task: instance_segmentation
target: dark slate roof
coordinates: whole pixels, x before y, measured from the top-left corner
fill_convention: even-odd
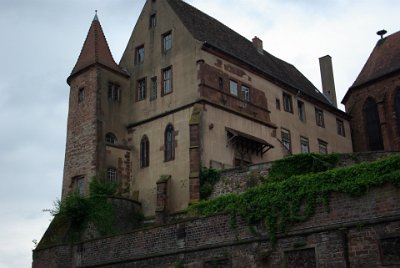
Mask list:
[[[67,81],[73,76],[79,72],[94,64],[100,64],[114,71],[118,72],[122,74],[127,75],[116,63],[113,58],[106,39],[100,23],[96,14],[93,20],[80,54],[76,63]]]
[[[220,22],[190,5],[181,0],[167,0],[168,3],[194,38],[220,50],[234,57],[271,77],[280,81],[309,96],[333,107],[324,95],[300,72],[292,65],[272,55],[265,51],[262,56],[253,45],[253,43],[247,39]]]
[[[400,31],[379,40],[376,45],[359,75],[352,86],[353,87],[357,87],[361,85],[380,78],[384,76],[394,72],[400,70]]]

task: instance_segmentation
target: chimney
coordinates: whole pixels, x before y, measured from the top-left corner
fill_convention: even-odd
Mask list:
[[[252,39],[253,46],[256,48],[259,53],[263,54],[263,41],[256,36]]]
[[[325,56],[320,58],[319,59],[321,76],[323,93],[331,102],[333,106],[334,105],[337,109],[337,103],[335,87],[334,80],[332,64],[332,58],[328,55]]]

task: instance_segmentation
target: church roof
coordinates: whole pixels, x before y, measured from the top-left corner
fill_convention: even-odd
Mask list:
[[[67,81],[69,81],[74,75],[83,70],[95,64],[100,64],[105,67],[117,72],[127,75],[116,63],[113,58],[106,39],[97,15],[97,13],[93,20],[80,54],[78,59]]]
[[[247,39],[225,25],[213,18],[181,0],[167,0],[168,3],[194,38],[205,43],[205,45],[211,46],[235,58],[272,78],[277,80],[289,86],[302,93],[333,107],[332,105],[322,93],[300,72],[292,65],[276,57],[265,51],[261,55],[254,46],[252,42]]]
[[[342,103],[345,103],[350,93],[353,89],[357,88],[398,71],[400,71],[400,31],[379,40],[357,78],[344,97]]]

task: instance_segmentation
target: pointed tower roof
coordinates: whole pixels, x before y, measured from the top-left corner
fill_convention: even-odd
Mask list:
[[[346,102],[350,94],[354,89],[359,88],[365,85],[373,82],[379,79],[393,74],[400,71],[400,31],[379,40],[357,78],[353,84],[349,89],[343,99],[342,103]]]
[[[111,70],[123,74],[121,75],[130,76],[120,68],[116,63],[113,58],[106,39],[97,15],[97,10],[95,15],[85,41],[78,59],[70,75],[67,80],[68,84],[72,77],[81,71],[96,64],[99,64]]]

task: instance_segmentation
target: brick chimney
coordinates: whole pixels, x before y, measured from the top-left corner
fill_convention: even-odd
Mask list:
[[[337,103],[335,86],[333,73],[332,62],[332,58],[328,55],[325,56],[320,58],[319,59],[321,76],[323,93],[331,102],[335,107],[337,107]]]
[[[252,42],[254,46],[257,50],[259,53],[263,54],[263,41],[259,38],[256,36],[252,39]]]

